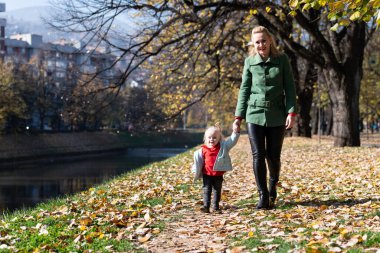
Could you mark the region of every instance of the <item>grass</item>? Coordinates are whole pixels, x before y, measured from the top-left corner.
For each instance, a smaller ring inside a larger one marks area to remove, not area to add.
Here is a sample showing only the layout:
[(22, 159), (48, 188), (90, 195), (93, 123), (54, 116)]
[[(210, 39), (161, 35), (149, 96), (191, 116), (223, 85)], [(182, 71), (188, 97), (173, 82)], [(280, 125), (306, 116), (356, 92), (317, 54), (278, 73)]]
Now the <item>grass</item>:
[(380, 233), (378, 232), (373, 232), (370, 231), (363, 233), (363, 235), (367, 235), (367, 239), (364, 243), (365, 246), (372, 247), (374, 246), (379, 247), (380, 245)]
[(175, 188), (176, 190), (184, 192), (189, 192), (190, 190), (190, 185), (188, 184), (178, 184), (180, 185), (176, 185)]
[(144, 200), (142, 203), (148, 206), (149, 206), (153, 207), (157, 205), (161, 205), (165, 203), (166, 202), (165, 198), (161, 197), (157, 198), (153, 198)]
[(232, 238), (232, 240), (236, 246), (244, 246), (247, 250), (252, 251), (264, 251), (263, 247), (268, 246), (265, 250), (271, 249), (276, 252), (281, 253), (285, 253), (289, 251), (291, 249), (295, 247), (296, 246), (280, 238), (268, 238), (260, 234), (255, 234), (254, 232), (251, 236), (248, 234), (243, 235), (245, 236), (240, 237)]

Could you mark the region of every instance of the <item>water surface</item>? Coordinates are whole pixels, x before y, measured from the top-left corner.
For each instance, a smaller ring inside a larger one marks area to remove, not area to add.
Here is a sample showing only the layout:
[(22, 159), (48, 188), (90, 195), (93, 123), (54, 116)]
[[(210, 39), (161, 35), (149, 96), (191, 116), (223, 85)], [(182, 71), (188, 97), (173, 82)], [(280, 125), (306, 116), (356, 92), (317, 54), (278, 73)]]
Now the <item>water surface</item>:
[(48, 199), (73, 193), (87, 189), (123, 173), (152, 162), (162, 160), (187, 150), (182, 148), (148, 149), (141, 149), (135, 148), (122, 153), (93, 156), (87, 159), (68, 162), (54, 162), (13, 166), (0, 169), (0, 211), (8, 210), (10, 211), (24, 207), (31, 207), (39, 203)]

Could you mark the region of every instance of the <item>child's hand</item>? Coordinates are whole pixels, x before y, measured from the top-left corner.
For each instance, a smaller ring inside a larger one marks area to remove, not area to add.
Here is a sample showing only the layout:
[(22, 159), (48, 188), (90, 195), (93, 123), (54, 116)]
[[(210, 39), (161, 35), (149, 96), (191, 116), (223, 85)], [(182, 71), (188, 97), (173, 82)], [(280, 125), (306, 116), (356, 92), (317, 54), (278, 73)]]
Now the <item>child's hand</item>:
[(240, 133), (240, 128), (241, 120), (236, 119), (233, 124), (233, 132), (236, 133)]

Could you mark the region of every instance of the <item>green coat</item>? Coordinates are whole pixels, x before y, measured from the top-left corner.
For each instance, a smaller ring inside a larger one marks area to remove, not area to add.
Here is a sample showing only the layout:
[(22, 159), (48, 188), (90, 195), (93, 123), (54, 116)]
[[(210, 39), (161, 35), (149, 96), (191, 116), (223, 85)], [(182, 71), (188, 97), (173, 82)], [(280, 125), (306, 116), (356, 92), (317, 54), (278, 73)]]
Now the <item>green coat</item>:
[(296, 95), (294, 81), (291, 67), (287, 55), (283, 54), (277, 57), (269, 57), (265, 63), (259, 54), (245, 58), (244, 67), (242, 77), (242, 82), (239, 93), (235, 115), (243, 118), (248, 123), (253, 123), (259, 125), (271, 127), (285, 125), (287, 113), (296, 113)]

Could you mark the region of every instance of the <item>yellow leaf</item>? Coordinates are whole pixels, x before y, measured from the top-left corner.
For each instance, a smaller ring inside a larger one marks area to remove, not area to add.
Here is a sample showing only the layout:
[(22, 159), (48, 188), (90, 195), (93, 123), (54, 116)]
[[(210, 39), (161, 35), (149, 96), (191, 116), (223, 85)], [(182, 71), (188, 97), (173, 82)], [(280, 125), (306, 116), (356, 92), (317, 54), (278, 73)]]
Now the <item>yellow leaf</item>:
[(332, 31), (337, 31), (337, 30), (339, 26), (339, 24), (337, 23), (332, 27), (329, 29)]
[(302, 11), (306, 11), (310, 9), (311, 7), (312, 6), (308, 3), (307, 3), (303, 6)]
[(375, 8), (375, 9), (380, 8), (380, 0), (375, 0), (372, 7)]
[(268, 14), (271, 10), (271, 8), (270, 7), (266, 7), (265, 9)]
[(354, 21), (360, 18), (361, 15), (359, 11), (357, 11), (353, 13), (349, 18), (350, 20)]
[(323, 8), (326, 4), (327, 4), (328, 0), (320, 0), (319, 3)]
[(255, 9), (251, 9), (250, 11), (250, 15), (255, 15), (259, 12)]
[(84, 217), (80, 218), (80, 221), (79, 221), (81, 225), (86, 226), (90, 225), (92, 223), (92, 219), (89, 217)]
[(372, 18), (372, 16), (370, 15), (366, 15), (362, 18), (364, 22), (370, 22)]
[(323, 251), (316, 247), (308, 247), (310, 248), (306, 248), (306, 253), (322, 253)]
[(289, 15), (293, 16), (293, 17), (297, 15), (297, 12), (296, 11), (293, 11), (289, 12)]
[(343, 9), (344, 8), (344, 4), (343, 1), (335, 1), (337, 2), (330, 3), (331, 10), (337, 12), (335, 11), (339, 11)]
[(289, 3), (289, 5), (291, 9), (295, 9), (298, 8), (298, 0), (290, 0)]
[(346, 19), (343, 19), (339, 21), (339, 25), (342, 26), (348, 26), (350, 24), (350, 20)]
[(167, 204), (171, 204), (172, 202), (172, 198), (170, 196), (165, 199), (165, 200)]
[(105, 191), (103, 190), (98, 190), (96, 193), (99, 195), (101, 195), (105, 193)]

